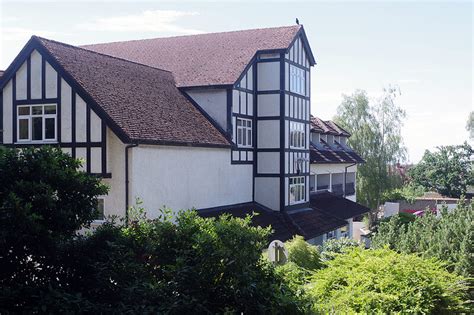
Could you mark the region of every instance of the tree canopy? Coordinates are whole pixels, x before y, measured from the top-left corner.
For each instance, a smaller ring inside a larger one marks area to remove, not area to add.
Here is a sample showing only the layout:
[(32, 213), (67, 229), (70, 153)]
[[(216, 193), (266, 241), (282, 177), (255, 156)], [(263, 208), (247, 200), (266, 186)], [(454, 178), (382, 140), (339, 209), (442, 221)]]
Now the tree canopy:
[(406, 153), (401, 134), (401, 128), (406, 114), (395, 102), (400, 92), (397, 88), (390, 87), (385, 89), (382, 98), (371, 102), (366, 92), (362, 90), (358, 90), (351, 95), (344, 95), (343, 100), (338, 109), (335, 121), (352, 134), (348, 141), (351, 146), (364, 158), (365, 163), (358, 166), (357, 179), (357, 198), (359, 202), (373, 209), (377, 209), (381, 202), (383, 192), (399, 185), (399, 178), (390, 172), (390, 166), (406, 159)]
[(474, 171), (473, 164), (474, 150), (469, 144), (465, 143), (463, 145), (445, 146), (438, 147), (436, 152), (425, 151), (421, 161), (415, 166), (410, 169), (408, 173), (412, 184), (419, 186), (423, 186), (426, 190), (433, 190), (438, 192), (443, 195), (457, 198), (466, 193), (468, 186), (474, 185)]

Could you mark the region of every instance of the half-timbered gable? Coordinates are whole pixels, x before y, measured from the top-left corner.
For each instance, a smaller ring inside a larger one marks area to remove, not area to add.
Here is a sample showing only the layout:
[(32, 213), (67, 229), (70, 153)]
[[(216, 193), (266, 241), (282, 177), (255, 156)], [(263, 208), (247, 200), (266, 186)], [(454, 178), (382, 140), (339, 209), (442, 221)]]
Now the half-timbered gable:
[(59, 146), (66, 152), (83, 161), (83, 170), (104, 177), (110, 177), (111, 173), (107, 165), (107, 134), (106, 125), (96, 112), (60, 73), (52, 58), (43, 52), (40, 46), (32, 41), (25, 48), (7, 73), (2, 84), (2, 101), (3, 105), (2, 116), (2, 140), (4, 145), (20, 147), (46, 145)]

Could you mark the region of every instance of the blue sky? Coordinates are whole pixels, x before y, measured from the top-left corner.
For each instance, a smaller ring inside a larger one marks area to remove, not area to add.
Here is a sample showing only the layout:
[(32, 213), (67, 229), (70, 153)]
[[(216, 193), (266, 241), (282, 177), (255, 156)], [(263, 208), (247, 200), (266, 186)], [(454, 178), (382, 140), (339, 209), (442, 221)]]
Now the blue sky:
[(312, 70), (312, 113), (324, 119), (332, 119), (342, 98), (341, 94), (350, 94), (357, 89), (365, 89), (374, 100), (380, 95), (383, 88), (389, 84), (398, 85), (403, 93), (396, 102), (408, 112), (402, 134), (412, 162), (418, 162), (425, 149), (432, 149), (439, 145), (460, 144), (468, 138), (465, 126), (469, 111), (474, 110), (473, 83), (473, 2), (358, 2), (234, 1), (151, 1), (143, 2), (121, 1), (12, 1), (0, 0), (0, 69), (6, 68), (29, 38), (33, 34), (73, 44), (79, 44), (233, 30), (294, 24), (296, 16), (304, 26), (318, 63)]

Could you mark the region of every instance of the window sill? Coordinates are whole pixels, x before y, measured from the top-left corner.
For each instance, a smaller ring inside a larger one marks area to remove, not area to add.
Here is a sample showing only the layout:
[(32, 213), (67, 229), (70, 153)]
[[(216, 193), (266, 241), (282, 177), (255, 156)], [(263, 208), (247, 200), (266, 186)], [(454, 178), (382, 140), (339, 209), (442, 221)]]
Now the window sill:
[(30, 145), (47, 144), (56, 144), (60, 143), (56, 140), (52, 140), (50, 141), (18, 141), (13, 144), (18, 145)]

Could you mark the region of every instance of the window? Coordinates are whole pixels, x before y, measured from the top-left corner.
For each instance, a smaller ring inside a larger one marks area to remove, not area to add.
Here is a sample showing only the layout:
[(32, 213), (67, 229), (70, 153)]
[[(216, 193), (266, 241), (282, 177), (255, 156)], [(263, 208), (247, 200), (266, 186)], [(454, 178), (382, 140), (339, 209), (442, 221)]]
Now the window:
[(55, 104), (48, 104), (46, 105), (22, 105), (17, 107), (17, 133), (18, 141), (56, 141), (57, 126), (56, 122), (57, 116), (57, 109)]
[(104, 220), (105, 216), (104, 215), (104, 199), (98, 199), (98, 202), (96, 210), (95, 220)]
[(302, 177), (291, 177), (289, 178), (290, 198), (290, 204), (294, 204), (304, 202), (305, 200), (305, 196), (306, 192), (305, 187), (305, 177), (301, 176)]
[(292, 122), (290, 124), (290, 148), (304, 149), (306, 146), (305, 127), (304, 123)]
[(326, 240), (328, 240), (336, 238), (336, 234), (335, 231), (329, 231), (331, 232), (327, 232), (326, 235)]
[(305, 87), (306, 83), (305, 78), (305, 70), (300, 68), (293, 65), (290, 65), (290, 91), (298, 94), (305, 95)]
[(237, 118), (237, 145), (240, 147), (252, 147), (252, 120), (249, 119)]
[(340, 237), (348, 238), (346, 237), (350, 236), (348, 234), (348, 227), (347, 225), (340, 228)]

